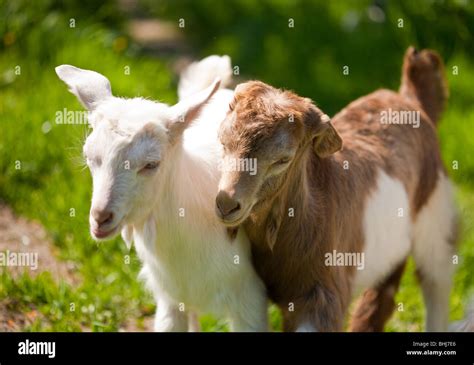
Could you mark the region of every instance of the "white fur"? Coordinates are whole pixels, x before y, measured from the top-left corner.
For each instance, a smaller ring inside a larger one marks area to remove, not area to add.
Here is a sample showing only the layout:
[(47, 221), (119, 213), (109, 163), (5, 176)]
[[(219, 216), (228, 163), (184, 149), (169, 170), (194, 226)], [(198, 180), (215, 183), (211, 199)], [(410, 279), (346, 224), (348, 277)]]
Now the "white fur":
[(452, 242), (456, 221), (457, 214), (455, 209), (452, 185), (444, 173), (440, 173), (436, 187), (429, 199), (418, 215), (415, 223), (414, 234), (414, 244), (413, 253), (416, 265), (421, 275), (421, 284), (427, 309), (426, 318), (426, 331), (446, 331), (448, 326), (449, 304), (449, 298), (452, 282), (452, 277), (455, 267), (453, 262), (454, 248)]
[[(356, 291), (374, 286), (380, 281), (408, 256), (411, 246), (411, 221), (408, 196), (401, 182), (388, 176), (385, 172), (379, 170), (378, 175), (377, 186), (375, 191), (370, 195), (365, 207), (363, 224), (365, 237), (364, 251), (364, 269), (357, 272), (355, 283)], [(399, 216), (401, 207), (404, 216)]]
[(223, 87), (226, 87), (230, 84), (232, 76), (231, 61), (229, 56), (219, 56), (213, 55), (196, 62), (195, 62), (190, 65), (182, 72), (178, 88), (178, 95), (180, 100), (181, 100), (207, 87), (217, 75), (220, 79)]
[[(449, 298), (452, 274), (454, 269), (453, 260), (454, 248), (451, 242), (455, 230), (456, 214), (451, 183), (445, 175), (441, 172), (435, 189), (426, 204), (417, 215), (414, 222), (411, 216), (407, 192), (401, 182), (379, 170), (377, 188), (370, 196), (364, 212), (364, 224), (365, 242), (364, 246), (365, 262), (365, 269), (357, 272), (355, 279), (355, 291), (373, 287), (383, 280), (401, 263), (407, 258), (409, 254), (413, 254), (417, 267), (421, 274), (422, 279), (421, 284), (427, 309), (426, 330), (431, 331), (447, 331), (449, 308)], [(403, 208), (403, 217), (399, 216), (399, 208)]]
[(307, 322), (303, 322), (299, 324), (296, 330), (296, 332), (317, 332), (317, 330), (311, 323)]
[[(188, 321), (188, 313), (208, 312), (231, 319), (233, 331), (265, 331), (267, 327), (267, 306), (264, 286), (252, 267), (249, 241), (242, 228), (234, 241), (230, 240), (225, 229), (214, 213), (215, 197), (220, 176), (218, 161), (221, 155), (221, 147), (217, 137), (217, 130), (226, 113), (233, 94), (231, 90), (219, 90), (208, 104), (204, 105), (219, 84), (215, 81), (209, 88), (182, 100), (173, 107), (139, 98), (123, 99), (111, 96), (108, 80), (97, 73), (65, 65), (55, 69), (60, 77), (92, 113), (90, 118), (94, 129), (86, 141), (84, 149), (93, 178), (93, 195), (91, 207), (91, 231), (94, 237), (99, 237), (96, 232), (114, 235), (120, 230), (128, 246), (134, 240), (138, 255), (143, 263), (141, 274), (157, 300), (155, 331), (183, 331), (196, 328), (195, 321)], [(228, 75), (229, 70), (222, 67), (218, 70), (195, 66), (194, 70), (208, 72), (196, 74), (192, 71), (186, 73), (187, 86), (194, 91), (193, 76), (201, 89), (206, 86), (200, 81)], [(113, 211), (113, 219), (102, 224), (92, 213), (94, 211)], [(199, 119), (182, 123), (181, 116), (193, 115), (190, 111), (200, 109)], [(159, 163), (159, 167), (146, 170), (148, 162)], [(189, 94), (183, 85), (180, 89), (181, 96)], [(181, 138), (171, 133), (182, 133), (183, 127), (188, 127)], [(151, 128), (154, 133), (143, 133)]]
[(87, 109), (92, 110), (96, 107), (97, 103), (106, 100), (112, 96), (111, 88), (109, 80), (102, 75), (94, 71), (84, 70), (78, 68), (70, 65), (62, 65), (55, 68), (55, 70), (60, 79), (66, 83), (70, 91), (77, 96), (79, 100)]

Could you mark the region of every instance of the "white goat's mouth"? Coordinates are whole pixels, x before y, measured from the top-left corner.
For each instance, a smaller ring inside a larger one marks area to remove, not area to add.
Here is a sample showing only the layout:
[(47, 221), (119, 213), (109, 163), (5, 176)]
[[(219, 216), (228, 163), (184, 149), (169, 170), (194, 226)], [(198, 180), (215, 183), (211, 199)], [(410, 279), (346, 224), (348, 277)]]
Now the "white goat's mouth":
[(91, 228), (91, 233), (94, 239), (99, 240), (103, 240), (113, 238), (120, 230), (120, 224), (117, 224), (116, 226), (112, 228), (105, 231), (99, 229)]

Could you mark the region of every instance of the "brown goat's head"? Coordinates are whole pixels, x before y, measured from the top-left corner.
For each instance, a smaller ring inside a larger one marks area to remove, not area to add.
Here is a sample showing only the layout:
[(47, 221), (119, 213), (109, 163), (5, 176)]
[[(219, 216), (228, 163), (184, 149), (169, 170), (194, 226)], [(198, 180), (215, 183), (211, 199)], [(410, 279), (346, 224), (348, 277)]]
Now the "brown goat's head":
[(255, 205), (268, 199), (275, 194), (284, 183), (289, 171), (308, 146), (322, 159), (341, 149), (342, 140), (330, 122), (328, 117), (309, 100), (288, 91), (279, 90), (261, 82), (251, 81), (238, 86), (235, 91), (235, 96), (227, 116), (221, 127), (220, 138), (224, 148), (223, 170), (216, 202), (216, 213), (227, 226), (237, 226), (247, 218)]

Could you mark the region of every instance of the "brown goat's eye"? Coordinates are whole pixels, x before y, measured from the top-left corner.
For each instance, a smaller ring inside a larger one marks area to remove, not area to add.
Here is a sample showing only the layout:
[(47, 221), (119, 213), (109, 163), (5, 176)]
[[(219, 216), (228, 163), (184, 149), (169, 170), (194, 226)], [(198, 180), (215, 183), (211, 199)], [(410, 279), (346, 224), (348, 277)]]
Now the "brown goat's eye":
[(291, 158), (287, 157), (286, 158), (282, 158), (278, 160), (273, 164), (277, 165), (282, 165), (287, 163), (290, 162)]

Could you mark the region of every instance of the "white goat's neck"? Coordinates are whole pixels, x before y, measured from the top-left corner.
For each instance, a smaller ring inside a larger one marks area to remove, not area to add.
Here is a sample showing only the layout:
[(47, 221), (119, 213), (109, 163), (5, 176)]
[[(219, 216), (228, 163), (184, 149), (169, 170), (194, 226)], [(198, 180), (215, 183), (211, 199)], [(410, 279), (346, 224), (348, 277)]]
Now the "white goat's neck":
[(217, 186), (218, 177), (209, 167), (210, 162), (205, 159), (206, 154), (196, 154), (186, 149), (181, 138), (175, 145), (171, 146), (161, 167), (162, 171), (157, 180), (155, 194), (158, 198), (148, 216), (143, 224), (134, 226), (134, 229), (143, 232), (142, 240), (154, 241), (155, 237), (152, 233), (158, 230), (167, 230), (171, 236), (173, 231), (178, 236), (182, 235), (184, 224), (188, 233), (201, 232), (203, 227), (214, 224), (216, 220), (212, 204), (208, 203), (214, 201), (212, 197), (214, 193), (208, 186)]

